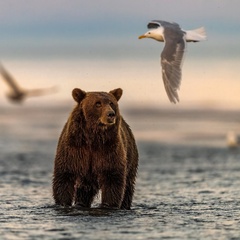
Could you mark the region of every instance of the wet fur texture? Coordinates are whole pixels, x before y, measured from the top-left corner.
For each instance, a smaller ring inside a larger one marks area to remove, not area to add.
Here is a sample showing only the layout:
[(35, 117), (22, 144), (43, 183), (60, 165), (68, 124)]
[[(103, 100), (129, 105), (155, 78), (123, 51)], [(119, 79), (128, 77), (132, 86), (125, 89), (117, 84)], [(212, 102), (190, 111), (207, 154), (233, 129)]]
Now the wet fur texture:
[(119, 113), (118, 102), (122, 95), (122, 89), (117, 89), (113, 90), (108, 93), (104, 92), (86, 92), (80, 89), (74, 89), (72, 93), (74, 99), (77, 103), (64, 127), (59, 140), (55, 158), (53, 180), (53, 196), (56, 204), (66, 206), (76, 205), (89, 208), (100, 189), (102, 192), (101, 207), (105, 208), (124, 209), (130, 209), (134, 192), (134, 188), (138, 165), (138, 153), (136, 144), (130, 128)]

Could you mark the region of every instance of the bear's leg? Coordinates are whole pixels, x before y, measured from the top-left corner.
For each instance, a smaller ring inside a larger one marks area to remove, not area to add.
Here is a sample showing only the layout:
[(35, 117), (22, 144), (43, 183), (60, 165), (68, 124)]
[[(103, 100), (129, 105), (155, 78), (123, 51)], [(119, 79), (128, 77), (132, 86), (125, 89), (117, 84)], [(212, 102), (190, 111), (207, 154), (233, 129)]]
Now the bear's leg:
[(120, 171), (110, 171), (112, 172), (107, 172), (102, 178), (101, 184), (102, 194), (102, 200), (101, 207), (106, 208), (118, 209), (120, 208), (123, 197), (125, 184), (125, 175)]
[(129, 210), (131, 207), (133, 197), (135, 189), (135, 182), (137, 171), (137, 166), (131, 168), (128, 173), (126, 181), (126, 185), (123, 200), (121, 205), (121, 209), (125, 209)]
[(134, 188), (133, 184), (127, 183), (126, 186), (123, 199), (121, 206), (121, 210), (122, 209), (130, 210), (133, 196), (134, 192)]
[(67, 173), (56, 173), (54, 174), (53, 183), (53, 196), (56, 204), (58, 205), (67, 206), (71, 206), (72, 204), (74, 194), (74, 190), (75, 178), (73, 174)]
[(77, 187), (77, 188), (75, 200), (75, 204), (82, 207), (90, 208), (93, 201), (99, 189), (98, 184), (96, 180), (98, 178), (92, 179), (82, 178), (77, 180), (79, 180), (79, 183)]
[(97, 188), (93, 186), (85, 185), (86, 186), (81, 186), (77, 188), (75, 203), (78, 206), (89, 208), (90, 208), (96, 194), (97, 194), (98, 190)]

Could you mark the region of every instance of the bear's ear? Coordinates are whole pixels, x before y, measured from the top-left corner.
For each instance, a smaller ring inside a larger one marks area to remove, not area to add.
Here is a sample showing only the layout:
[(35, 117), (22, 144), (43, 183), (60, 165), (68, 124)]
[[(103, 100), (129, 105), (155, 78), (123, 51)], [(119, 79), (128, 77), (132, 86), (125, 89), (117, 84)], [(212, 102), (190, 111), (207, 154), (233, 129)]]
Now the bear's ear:
[(118, 102), (121, 97), (123, 92), (124, 91), (120, 88), (116, 88), (118, 89), (115, 89), (109, 92), (110, 93), (115, 97)]
[(72, 90), (72, 96), (75, 101), (79, 103), (83, 100), (86, 95), (86, 92), (80, 89), (76, 88)]

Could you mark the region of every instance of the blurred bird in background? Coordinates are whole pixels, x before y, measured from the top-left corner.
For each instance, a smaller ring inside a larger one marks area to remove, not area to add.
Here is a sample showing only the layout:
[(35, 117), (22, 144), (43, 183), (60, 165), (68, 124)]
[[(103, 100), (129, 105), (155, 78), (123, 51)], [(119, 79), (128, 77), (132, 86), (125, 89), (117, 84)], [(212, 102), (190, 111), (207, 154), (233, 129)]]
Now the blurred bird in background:
[(10, 74), (3, 66), (4, 65), (0, 64), (0, 73), (7, 84), (9, 86), (10, 90), (6, 95), (9, 100), (15, 103), (22, 103), (26, 98), (31, 97), (35, 97), (49, 94), (54, 93), (57, 91), (57, 87), (55, 86), (49, 88), (33, 89), (25, 89), (19, 86), (15, 80)]

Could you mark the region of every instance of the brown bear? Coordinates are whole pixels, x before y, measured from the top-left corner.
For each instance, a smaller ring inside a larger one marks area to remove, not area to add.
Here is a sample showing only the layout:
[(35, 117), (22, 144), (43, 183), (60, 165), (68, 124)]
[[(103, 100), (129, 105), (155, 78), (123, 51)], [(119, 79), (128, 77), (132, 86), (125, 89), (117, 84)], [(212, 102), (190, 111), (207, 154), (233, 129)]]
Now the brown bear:
[(109, 92), (86, 92), (80, 89), (76, 88), (72, 92), (73, 98), (77, 103), (64, 127), (58, 142), (54, 166), (53, 183), (53, 197), (57, 205), (70, 206), (74, 203), (78, 206), (89, 208), (91, 205), (97, 193), (101, 190), (102, 196), (100, 208), (124, 209), (130, 209), (132, 201), (138, 165), (138, 152), (134, 137), (130, 128), (120, 114), (118, 105), (118, 101), (122, 95), (122, 89), (118, 88)]

